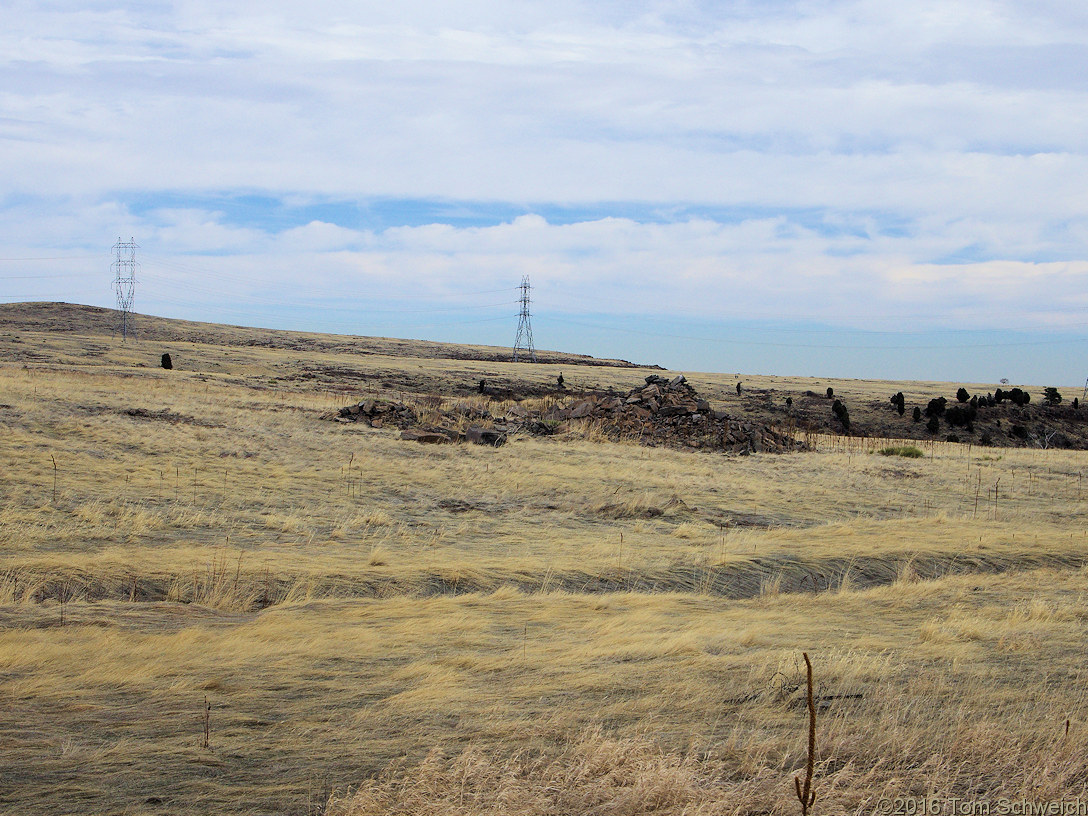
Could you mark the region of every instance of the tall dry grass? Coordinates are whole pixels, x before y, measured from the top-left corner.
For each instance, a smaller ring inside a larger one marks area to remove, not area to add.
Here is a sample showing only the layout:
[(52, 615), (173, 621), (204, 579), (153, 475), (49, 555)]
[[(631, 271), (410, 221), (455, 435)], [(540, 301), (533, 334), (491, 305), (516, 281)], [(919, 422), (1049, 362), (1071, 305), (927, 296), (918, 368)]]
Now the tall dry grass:
[[(430, 383), (511, 382), (527, 370), (507, 364), (200, 344), (179, 344), (173, 373), (148, 366), (145, 346), (81, 348), (87, 337), (27, 336), (49, 363), (0, 365), (0, 530), (0, 806), (13, 812), (329, 812), (598, 813), (797, 812), (790, 780), (805, 761), (799, 654), (807, 650), (815, 660), (820, 721), (816, 812), (870, 812), (879, 794), (1080, 796), (1085, 776), (1082, 646), (1085, 634), (1086, 454), (1056, 451), (996, 451), (939, 443), (918, 460), (880, 456), (874, 443), (818, 439), (814, 455), (729, 457), (608, 442), (589, 425), (562, 438), (515, 438), (502, 449), (404, 444), (392, 430), (319, 422), (319, 413), (366, 395), (412, 400)], [(628, 368), (565, 374), (623, 391), (642, 375)], [(302, 368), (365, 372), (351, 389), (297, 376)], [(502, 413), (510, 403), (467, 396), (419, 402), (433, 412), (463, 402)], [(886, 399), (888, 383), (835, 383), (836, 393)], [(733, 379), (708, 378), (712, 398), (728, 406)], [(209, 748), (203, 748), (203, 696), (208, 695)], [(542, 381), (558, 372), (540, 366), (530, 375)]]

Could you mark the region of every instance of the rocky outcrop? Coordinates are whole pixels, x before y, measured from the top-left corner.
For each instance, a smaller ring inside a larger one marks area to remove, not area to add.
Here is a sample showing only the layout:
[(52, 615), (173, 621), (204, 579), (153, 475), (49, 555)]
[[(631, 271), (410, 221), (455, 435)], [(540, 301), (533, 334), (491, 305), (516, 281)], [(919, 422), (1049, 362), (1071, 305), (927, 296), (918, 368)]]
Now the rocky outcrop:
[(374, 399), (369, 399), (362, 402), (344, 407), (323, 415), (322, 418), (341, 422), (353, 422), (362, 421), (372, 427), (379, 428), (389, 425), (400, 428), (414, 427), (420, 422), (414, 409), (404, 404)]
[[(416, 410), (407, 405), (371, 399), (327, 414), (325, 418), (341, 422), (363, 421), (373, 427), (394, 426), (402, 429), (402, 438), (424, 443), (464, 441), (497, 447), (505, 443), (509, 435), (517, 433), (544, 435), (577, 428), (581, 423), (593, 422), (603, 436), (618, 440), (633, 440), (645, 445), (725, 451), (740, 454), (802, 450), (806, 446), (787, 433), (774, 427), (730, 418), (725, 412), (713, 409), (681, 375), (669, 379), (655, 374), (647, 377), (644, 384), (624, 394), (602, 393), (574, 395), (542, 412), (531, 411), (523, 403), (514, 403), (500, 416), (492, 416), (487, 408), (468, 403), (456, 403), (439, 413), (436, 425), (423, 425)], [(472, 423), (463, 431), (454, 430), (468, 421)]]
[(643, 385), (623, 395), (591, 395), (576, 399), (564, 406), (556, 406), (542, 416), (543, 423), (561, 423), (582, 420), (597, 421), (602, 432), (612, 438), (636, 439), (646, 445), (724, 450), (742, 454), (756, 452), (780, 452), (803, 449), (804, 445), (788, 434), (770, 426), (734, 420), (724, 412), (714, 410), (707, 401), (701, 398), (682, 374), (670, 379), (650, 374)]

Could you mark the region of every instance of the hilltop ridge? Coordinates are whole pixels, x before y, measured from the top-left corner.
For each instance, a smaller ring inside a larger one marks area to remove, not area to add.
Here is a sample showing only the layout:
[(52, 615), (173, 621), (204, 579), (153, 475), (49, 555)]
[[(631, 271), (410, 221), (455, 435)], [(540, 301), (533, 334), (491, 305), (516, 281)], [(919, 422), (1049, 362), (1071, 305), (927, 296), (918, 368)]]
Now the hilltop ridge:
[[(361, 335), (346, 335), (221, 324), (137, 314), (135, 320), (137, 339), (143, 341), (204, 343), (224, 346), (259, 347), (300, 351), (335, 352), (442, 359), (501, 362), (510, 360), (512, 350), (508, 347), (404, 339)], [(118, 312), (114, 309), (58, 302), (25, 302), (0, 305), (0, 329), (36, 332), (57, 332), (111, 336), (117, 333)], [(644, 368), (661, 368), (653, 365), (642, 365), (625, 360), (593, 357), (589, 355), (537, 349), (537, 362), (550, 364)]]

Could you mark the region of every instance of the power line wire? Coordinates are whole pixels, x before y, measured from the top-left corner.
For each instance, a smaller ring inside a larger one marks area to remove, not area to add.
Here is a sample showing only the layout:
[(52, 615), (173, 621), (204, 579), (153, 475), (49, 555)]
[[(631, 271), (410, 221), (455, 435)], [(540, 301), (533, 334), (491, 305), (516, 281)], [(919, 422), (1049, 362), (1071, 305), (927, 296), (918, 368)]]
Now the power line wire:
[(86, 273), (58, 273), (56, 274), (30, 275), (6, 276), (0, 276), (0, 280), (23, 280), (30, 279), (35, 280), (61, 278), (73, 278), (75, 277), (86, 278)]
[(39, 257), (7, 258), (0, 258), (0, 262), (30, 262), (41, 261), (64, 260), (77, 260), (100, 259), (105, 256), (99, 255), (93, 255), (91, 256), (61, 256)]
[[(268, 281), (262, 278), (240, 274), (236, 272), (225, 272), (183, 263), (145, 252), (143, 264), (145, 271), (148, 266), (159, 266), (168, 271), (177, 271), (203, 275), (215, 279), (255, 285), (267, 285)], [(516, 291), (520, 288), (513, 286), (486, 290), (462, 291), (448, 293), (447, 297), (465, 297), (486, 294), (495, 294)], [(343, 293), (343, 287), (334, 288), (319, 288), (315, 291), (324, 291), (333, 297), (341, 297)], [(311, 292), (315, 289), (311, 286)], [(148, 258), (152, 259), (149, 263)]]
[[(291, 298), (291, 305), (309, 305), (315, 308), (338, 311), (347, 311), (369, 313), (423, 313), (504, 307), (514, 305), (518, 301), (507, 301), (483, 304), (463, 304), (455, 306), (441, 306), (418, 308), (374, 309), (364, 306), (352, 306), (331, 304), (319, 299), (305, 298)], [(155, 281), (168, 285), (177, 285), (209, 295), (238, 296), (224, 287), (210, 286), (188, 282), (180, 283), (153, 273), (148, 273), (145, 268), (141, 276), (142, 282)], [(245, 294), (244, 299), (249, 302), (272, 306), (283, 306), (283, 299), (252, 294)], [(342, 290), (336, 297), (342, 304), (346, 299)], [(357, 295), (358, 300), (365, 296)]]
[[(843, 350), (858, 350), (858, 344), (830, 344), (786, 343), (766, 341), (739, 340), (731, 338), (705, 337), (668, 333), (650, 332), (634, 329), (581, 322), (550, 316), (551, 321), (607, 331), (616, 331), (649, 337), (659, 337), (689, 341), (765, 347), (826, 349)], [(907, 345), (882, 345), (870, 347), (872, 351), (895, 350), (916, 350), (982, 348), (1003, 348), (1088, 342), (1088, 338), (1067, 338), (1058, 340), (1028, 341), (1005, 343), (958, 344), (954, 343)]]

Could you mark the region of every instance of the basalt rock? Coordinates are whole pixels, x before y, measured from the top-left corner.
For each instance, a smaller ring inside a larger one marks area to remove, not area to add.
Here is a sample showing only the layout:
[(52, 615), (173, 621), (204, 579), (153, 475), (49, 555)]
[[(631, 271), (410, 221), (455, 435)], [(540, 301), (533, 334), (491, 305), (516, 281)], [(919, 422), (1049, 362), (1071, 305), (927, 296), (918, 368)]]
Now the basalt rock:
[(779, 452), (804, 449), (804, 444), (783, 431), (766, 425), (736, 421), (723, 411), (714, 410), (708, 401), (701, 398), (682, 374), (670, 380), (655, 374), (647, 377), (644, 385), (631, 390), (625, 395), (600, 395), (577, 398), (565, 406), (556, 405), (542, 418), (553, 423), (566, 422), (572, 426), (579, 421), (594, 420), (605, 435), (618, 439), (636, 439), (643, 445), (730, 451), (734, 453)]
[(327, 413), (321, 418), (344, 421), (362, 421), (373, 427), (382, 427), (387, 424), (400, 428), (414, 427), (419, 424), (418, 416), (413, 408), (401, 403), (395, 403), (372, 399), (369, 399), (359, 403), (343, 407), (334, 412)]
[(493, 447), (498, 447), (506, 443), (507, 438), (505, 433), (492, 429), (485, 428), (477, 426), (471, 426), (465, 430), (465, 440), (474, 444), (489, 445)]
[[(603, 435), (618, 440), (636, 440), (643, 445), (724, 451), (739, 454), (803, 450), (806, 445), (784, 430), (772, 426), (737, 420), (700, 397), (683, 375), (668, 379), (653, 373), (638, 387), (624, 394), (608, 393), (581, 394), (551, 405), (545, 412), (533, 411), (519, 402), (506, 409), (503, 416), (492, 417), (486, 409), (461, 402), (444, 411), (437, 411), (438, 403), (428, 404), (424, 410), (437, 412), (437, 425), (423, 427), (416, 410), (405, 404), (371, 399), (325, 414), (324, 418), (344, 422), (362, 421), (377, 429), (387, 425), (403, 429), (402, 438), (428, 443), (464, 441), (496, 447), (505, 443), (511, 434), (549, 435), (577, 427), (580, 423), (593, 422)], [(457, 432), (466, 419), (476, 421), (462, 433)]]

